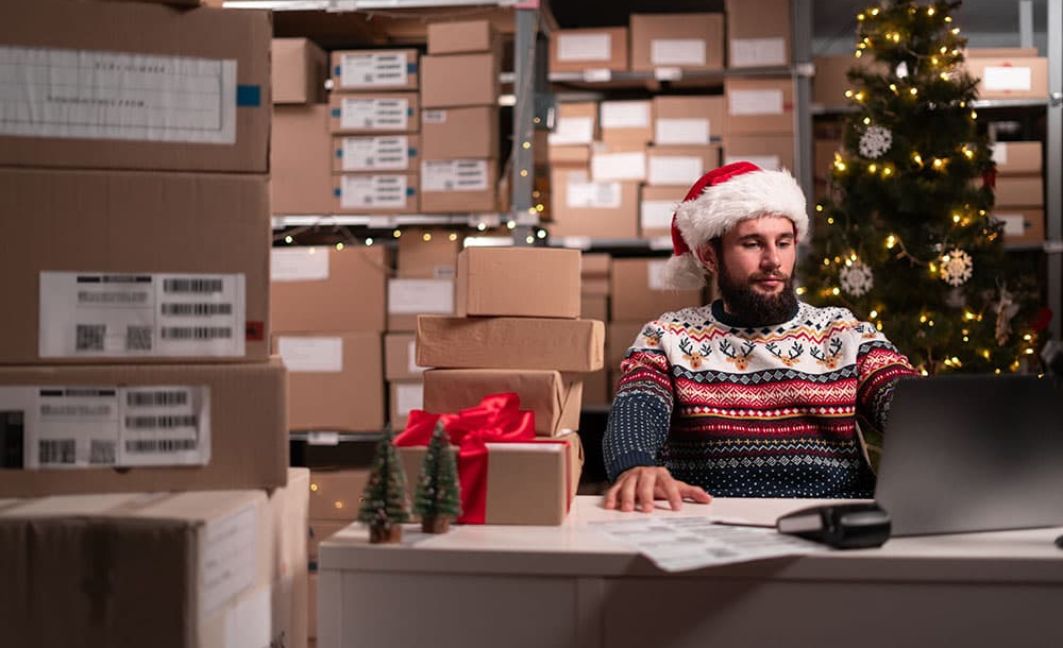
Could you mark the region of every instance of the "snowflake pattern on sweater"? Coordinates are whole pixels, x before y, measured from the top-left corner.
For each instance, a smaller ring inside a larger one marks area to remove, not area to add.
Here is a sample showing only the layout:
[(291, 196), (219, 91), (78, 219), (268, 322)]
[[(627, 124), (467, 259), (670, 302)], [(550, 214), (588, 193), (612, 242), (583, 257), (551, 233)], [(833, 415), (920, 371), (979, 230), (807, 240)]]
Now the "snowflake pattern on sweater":
[(603, 445), (606, 468), (610, 479), (635, 466), (665, 465), (675, 478), (705, 488), (711, 495), (725, 497), (783, 497), (862, 498), (871, 496), (875, 481), (860, 444), (856, 419), (883, 430), (896, 380), (915, 374), (909, 361), (872, 324), (859, 321), (844, 308), (818, 308), (801, 302), (790, 321), (766, 327), (746, 327), (725, 312), (720, 302), (665, 314), (645, 326), (625, 355)]

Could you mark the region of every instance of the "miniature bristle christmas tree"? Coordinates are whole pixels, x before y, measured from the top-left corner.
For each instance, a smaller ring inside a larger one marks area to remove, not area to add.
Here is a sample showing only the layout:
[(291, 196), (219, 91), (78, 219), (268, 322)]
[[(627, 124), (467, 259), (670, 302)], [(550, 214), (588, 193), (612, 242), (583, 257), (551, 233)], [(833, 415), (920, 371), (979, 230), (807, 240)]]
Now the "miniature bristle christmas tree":
[(422, 517), (422, 530), (429, 533), (445, 533), (449, 528), (450, 520), (461, 515), (460, 486), (455, 459), (443, 422), (440, 420), (436, 425), (423, 461), (415, 496), (414, 512)]
[(408, 521), (409, 513), (407, 509), (404, 474), (394, 446), (392, 434), (389, 430), (377, 444), (370, 477), (363, 495), (358, 520), (365, 523), (370, 527), (370, 543), (396, 543), (401, 541), (401, 523)]

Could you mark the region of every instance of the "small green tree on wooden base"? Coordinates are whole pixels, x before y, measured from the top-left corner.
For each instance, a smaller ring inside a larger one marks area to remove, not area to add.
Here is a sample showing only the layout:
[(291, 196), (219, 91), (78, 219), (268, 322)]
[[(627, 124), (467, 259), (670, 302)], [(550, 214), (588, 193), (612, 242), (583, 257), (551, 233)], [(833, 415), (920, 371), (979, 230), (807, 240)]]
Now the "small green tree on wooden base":
[(371, 474), (363, 495), (358, 520), (369, 525), (371, 543), (397, 543), (401, 541), (401, 523), (408, 521), (409, 517), (406, 500), (404, 474), (393, 443), (393, 437), (390, 431), (377, 443)]
[(450, 520), (461, 514), (460, 495), (460, 486), (455, 459), (443, 423), (438, 421), (435, 428), (423, 461), (415, 496), (414, 512), (421, 516), (423, 531), (429, 533), (444, 533), (448, 531)]

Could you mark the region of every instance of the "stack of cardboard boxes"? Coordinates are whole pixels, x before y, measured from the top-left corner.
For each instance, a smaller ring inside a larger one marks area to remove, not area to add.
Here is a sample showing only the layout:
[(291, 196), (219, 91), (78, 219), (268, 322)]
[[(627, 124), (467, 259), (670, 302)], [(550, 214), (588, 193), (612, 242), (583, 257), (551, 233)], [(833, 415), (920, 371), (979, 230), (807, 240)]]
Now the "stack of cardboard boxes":
[(1042, 157), (1042, 144), (1038, 141), (1024, 141), (1004, 142), (998, 141), (993, 146), (993, 157), (997, 167), (997, 176), (995, 182), (995, 202), (992, 215), (1002, 223), (1005, 244), (1035, 246), (1045, 241), (1044, 188)]

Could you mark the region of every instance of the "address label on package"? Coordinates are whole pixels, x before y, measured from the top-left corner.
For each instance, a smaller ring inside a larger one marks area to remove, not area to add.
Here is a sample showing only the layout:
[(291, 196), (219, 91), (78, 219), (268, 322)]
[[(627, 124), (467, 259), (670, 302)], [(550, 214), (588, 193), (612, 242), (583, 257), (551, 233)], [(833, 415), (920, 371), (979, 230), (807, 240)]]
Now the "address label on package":
[(346, 129), (377, 131), (403, 131), (407, 129), (409, 124), (409, 100), (404, 98), (371, 98), (341, 97), (340, 120), (341, 128)]
[(162, 385), (119, 386), (115, 385), (74, 386), (0, 386), (0, 424), (8, 451), (0, 459), (0, 469), (76, 469), (113, 467), (205, 465), (209, 463), (211, 443), (210, 390), (208, 386)]
[(406, 52), (371, 53), (355, 52), (341, 55), (340, 86), (344, 89), (403, 87), (407, 84), (408, 61)]
[(344, 171), (401, 170), (405, 170), (409, 165), (409, 145), (407, 135), (390, 136), (348, 137), (343, 138), (342, 153), (342, 166)]
[(245, 355), (246, 317), (246, 279), (244, 274), (197, 274), (61, 272), (40, 272), (39, 289), (39, 356), (44, 358), (115, 357), (180, 357), (184, 356), (239, 357)]
[(237, 64), (235, 60), (213, 59), (86, 50), (3, 46), (0, 55), (0, 134), (19, 136), (233, 144), (236, 140)]

